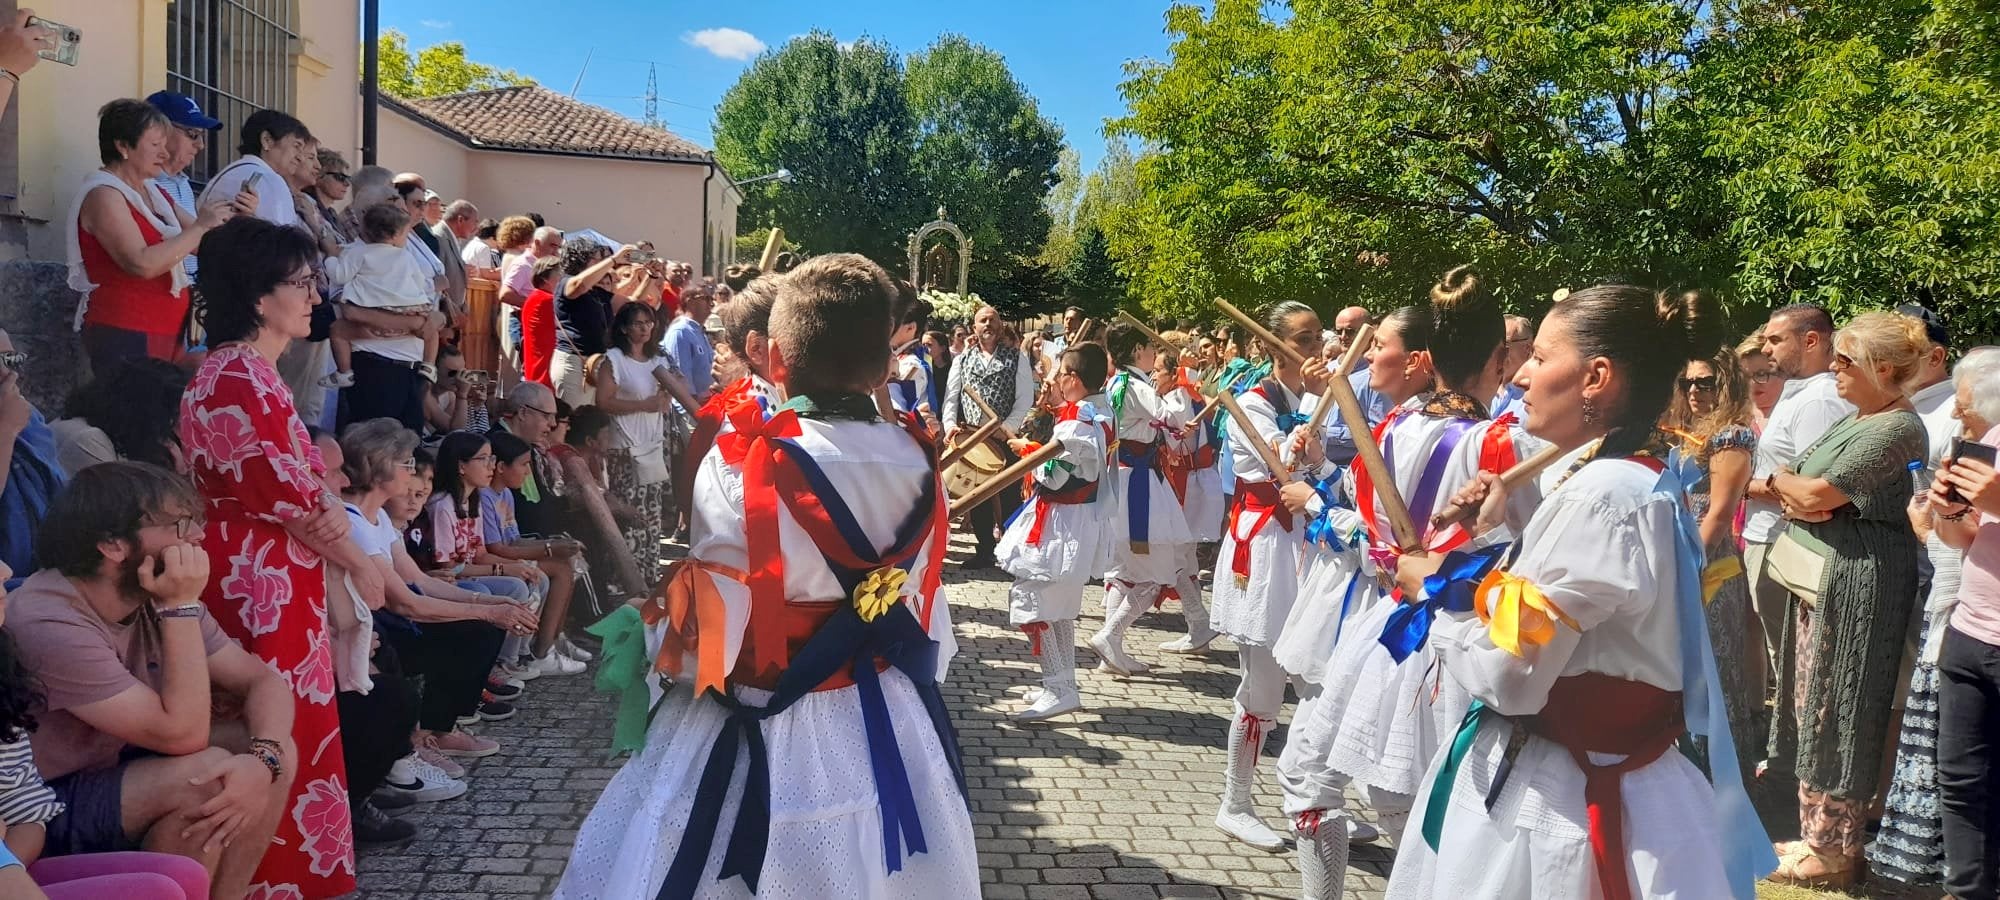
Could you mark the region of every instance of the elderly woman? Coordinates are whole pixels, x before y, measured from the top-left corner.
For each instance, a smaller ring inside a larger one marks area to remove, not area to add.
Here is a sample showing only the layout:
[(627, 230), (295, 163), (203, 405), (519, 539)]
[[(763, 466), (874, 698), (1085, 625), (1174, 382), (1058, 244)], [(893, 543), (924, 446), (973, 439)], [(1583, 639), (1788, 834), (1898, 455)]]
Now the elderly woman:
[(1894, 313), (1866, 313), (1836, 332), (1834, 370), (1838, 394), (1857, 410), (1838, 422), (1790, 467), (1772, 474), (1767, 482), (1791, 523), (1769, 554), (1773, 576), (1792, 591), (1791, 613), (1777, 642), (1779, 687), (1770, 743), (1771, 758), (1792, 767), (1799, 780), (1801, 840), (1777, 846), (1781, 863), (1772, 880), (1838, 887), (1860, 877), (1869, 806), (1877, 795), (1909, 621), (1916, 605), (1918, 545), (1906, 512), (1914, 490), (1909, 465), (1924, 458), (1928, 444), (1924, 425), (1912, 409), (1907, 388), (1921, 366), (1929, 341), (1920, 322)]
[(213, 231), (201, 244), (200, 288), (204, 298), (204, 324), (215, 346), (189, 385), (181, 409), (180, 436), (196, 486), (205, 501), (205, 548), (215, 574), (202, 598), (223, 630), (276, 671), (286, 674), (296, 699), (292, 738), (302, 754), (285, 817), (255, 876), (258, 883), (293, 885), (302, 897), (332, 897), (355, 890), (353, 847), (327, 619), (323, 558), (347, 570), (364, 600), (380, 605), (384, 580), (350, 538), (345, 510), (320, 486), (325, 467), (273, 363), (289, 344), (307, 334), (316, 297), (312, 277), (313, 248), (304, 232), (244, 216)]
[(119, 99), (99, 109), (98, 144), (103, 167), (85, 176), (65, 230), (69, 285), (82, 295), (78, 320), (83, 346), (95, 372), (108, 374), (124, 359), (141, 356), (172, 360), (180, 357), (191, 281), (182, 260), (197, 249), (204, 235), (239, 211), (255, 210), (255, 195), (233, 194), (231, 201), (203, 203), (193, 218), (179, 208), (153, 179), (162, 174), (171, 122), (157, 108), (139, 100)]
[(348, 198), (352, 187), (348, 162), (340, 153), (330, 148), (321, 147), (317, 152), (318, 169), (313, 184), (304, 189), (304, 193), (313, 200), (324, 226), (333, 229), (333, 236), (339, 244), (353, 240), (354, 234), (348, 230), (342, 216), (333, 207)]
[(315, 141), (307, 127), (293, 116), (274, 109), (261, 109), (246, 118), (240, 130), (239, 158), (210, 179), (197, 204), (201, 207), (247, 194), (248, 207), (240, 211), (277, 225), (301, 225), (290, 180), (301, 168), (300, 157), (310, 152)]

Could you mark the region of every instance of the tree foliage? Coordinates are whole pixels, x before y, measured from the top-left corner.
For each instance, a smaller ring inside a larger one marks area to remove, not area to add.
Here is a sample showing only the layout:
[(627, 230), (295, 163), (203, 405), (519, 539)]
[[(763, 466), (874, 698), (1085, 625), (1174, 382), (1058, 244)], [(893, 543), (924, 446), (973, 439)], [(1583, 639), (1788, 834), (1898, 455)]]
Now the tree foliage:
[(405, 34), (390, 28), (378, 37), (378, 81), (381, 92), (400, 98), (425, 98), (511, 86), (535, 84), (534, 80), (509, 69), (504, 69), (468, 60), (465, 45), (454, 40), (424, 47), (412, 56)]
[(1212, 12), (1181, 5), (1168, 12), (1172, 59), (1134, 67), (1124, 88), (1131, 111), (1117, 126), (1147, 145), (1138, 165), (1139, 197), (1108, 232), (1112, 254), (1152, 309), (1191, 312), (1210, 296), (1386, 305), (1413, 300), (1440, 270), (1474, 260), (1510, 301), (1532, 308), (1553, 289), (1618, 276), (1716, 289), (1742, 309), (1813, 299), (1846, 309), (1922, 298), (1967, 316), (1992, 305), (1995, 192), (2000, 190), (1993, 66), (1966, 49), (1993, 32), (1993, 13), (1899, 0), (1842, 0), (1800, 8), (1761, 0), (1727, 5), (1691, 0), (1596, 0), (1559, 4), (1506, 0), (1297, 0), (1278, 18), (1255, 0), (1217, 0)]
[(943, 206), (975, 243), (970, 288), (1006, 311), (1050, 302), (1047, 271), (1030, 271), (1050, 222), (1042, 201), (1054, 179), (1062, 135), (1039, 111), (998, 54), (958, 37), (946, 36), (904, 64), (892, 48), (867, 38), (845, 45), (818, 31), (761, 55), (722, 99), (715, 127), (717, 156), (728, 170), (748, 178), (787, 167), (795, 176), (791, 184), (766, 183), (748, 187), (739, 220), (747, 228), (777, 225), (807, 253), (859, 251), (903, 275), (908, 236)]

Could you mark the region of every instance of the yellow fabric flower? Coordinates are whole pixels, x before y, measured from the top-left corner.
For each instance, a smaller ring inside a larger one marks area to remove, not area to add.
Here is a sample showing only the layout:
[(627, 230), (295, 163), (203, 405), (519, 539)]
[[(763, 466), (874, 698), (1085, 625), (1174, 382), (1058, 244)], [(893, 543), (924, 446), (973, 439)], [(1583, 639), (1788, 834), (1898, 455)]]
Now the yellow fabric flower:
[(900, 592), (909, 575), (905, 570), (895, 567), (881, 567), (870, 572), (854, 590), (853, 599), (857, 613), (864, 622), (873, 622), (901, 600)]
[(1555, 622), (1560, 621), (1574, 629), (1581, 630), (1577, 623), (1549, 601), (1533, 583), (1524, 578), (1497, 569), (1487, 575), (1477, 590), (1475, 609), (1489, 629), (1489, 635), (1496, 646), (1518, 657), (1523, 655), (1522, 645), (1544, 645), (1555, 637)]
[(1709, 563), (1704, 570), (1702, 578), (1702, 598), (1704, 606), (1711, 602), (1720, 588), (1733, 578), (1746, 573), (1740, 558), (1734, 555)]

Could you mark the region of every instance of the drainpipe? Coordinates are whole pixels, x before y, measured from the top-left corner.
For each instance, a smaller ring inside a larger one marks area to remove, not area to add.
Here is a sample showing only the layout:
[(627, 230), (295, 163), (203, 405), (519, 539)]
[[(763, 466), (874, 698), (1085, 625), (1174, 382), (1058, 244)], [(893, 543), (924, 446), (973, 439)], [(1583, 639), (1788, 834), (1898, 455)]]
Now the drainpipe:
[(712, 151), (708, 156), (708, 173), (704, 180), (702, 202), (702, 229), (701, 240), (702, 244), (703, 276), (712, 278), (714, 274), (710, 271), (714, 261), (711, 256), (712, 244), (710, 226), (710, 185), (717, 172), (717, 168)]
[(361, 165), (375, 165), (377, 161), (378, 131), (379, 47), (379, 0), (364, 0), (363, 41), (362, 103), (361, 118)]

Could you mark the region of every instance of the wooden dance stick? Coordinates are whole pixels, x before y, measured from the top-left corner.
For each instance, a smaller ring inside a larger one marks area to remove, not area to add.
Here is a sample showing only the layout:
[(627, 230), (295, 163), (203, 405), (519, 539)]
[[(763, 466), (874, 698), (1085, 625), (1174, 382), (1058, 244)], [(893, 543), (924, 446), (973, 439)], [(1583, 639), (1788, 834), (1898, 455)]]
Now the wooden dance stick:
[(1094, 319), (1086, 317), (1079, 322), (1078, 326), (1074, 332), (1065, 332), (1064, 339), (1065, 350), (1080, 343), (1088, 342), (1090, 334), (1095, 327)]
[[(1563, 455), (1563, 451), (1552, 445), (1521, 461), (1501, 474), (1500, 479), (1504, 489), (1512, 489), (1535, 476)], [(1444, 528), (1471, 518), (1478, 510), (1478, 505), (1452, 505), (1432, 518), (1433, 530)]]
[(1290, 471), (1283, 464), (1279, 455), (1261, 436), (1250, 419), (1229, 391), (1225, 389), (1217, 394), (1215, 399), (1227, 410), (1244, 438), (1256, 451), (1271, 473), (1271, 481), (1280, 483)]
[(961, 384), (961, 393), (975, 402), (989, 422), (1000, 423), (999, 431), (1003, 438), (1010, 441), (1015, 439), (1016, 435), (1004, 425), (1004, 421), (986, 401), (971, 389), (970, 385)]
[(960, 459), (974, 447), (986, 441), (1002, 426), (998, 419), (990, 419), (975, 430), (964, 440), (946, 449), (939, 459), (938, 466), (940, 472)]
[(1163, 347), (1172, 347), (1176, 346), (1165, 339), (1157, 332), (1124, 310), (1119, 310), (1118, 318), (1140, 330), (1150, 341)]
[[(1346, 377), (1334, 377), (1329, 372), (1327, 392), (1337, 405), (1356, 447), (1357, 457), (1370, 477), (1396, 542), (1405, 553), (1422, 549), (1422, 541), (1407, 506), (1375, 441), (1364, 411)], [(1295, 365), (1302, 367), (1306, 362), (1303, 355), (1226, 300), (1218, 298), (1213, 301), (1215, 306), (1267, 345), (1274, 354), (1282, 355)]]
[(784, 241), (784, 233), (782, 228), (773, 227), (767, 238), (767, 242), (760, 257), (759, 269), (762, 274), (773, 274), (773, 268), (782, 250)]
[(950, 502), (949, 515), (955, 518), (982, 504), (1000, 492), (1017, 483), (1036, 467), (1060, 455), (1063, 449), (1061, 441), (1053, 440), (1004, 469), (966, 495)]
[[(1336, 379), (1346, 381), (1348, 374), (1356, 361), (1372, 339), (1374, 328), (1371, 324), (1363, 324), (1356, 333), (1351, 344), (1337, 362), (1338, 368), (1328, 374), (1329, 380)], [(1306, 434), (1311, 435), (1319, 434), (1326, 415), (1336, 404), (1329, 402), (1324, 402), (1324, 398), (1306, 425)]]
[(578, 486), (581, 502), (589, 522), (595, 529), (619, 579), (636, 592), (643, 589), (650, 582), (642, 575), (646, 571), (657, 573), (661, 570), (657, 550), (648, 567), (642, 567), (622, 537), (622, 532), (605, 499), (603, 491), (580, 459), (572, 458), (562, 466), (570, 484)]
[(1224, 406), (1218, 394), (1223, 393), (1231, 393), (1236, 385), (1241, 383), (1242, 379), (1249, 374), (1250, 370), (1246, 369), (1239, 373), (1226, 384), (1217, 384), (1218, 396), (1210, 397), (1207, 402), (1194, 416), (1190, 421), (1190, 427), (1198, 427), (1204, 424), (1207, 418)]

